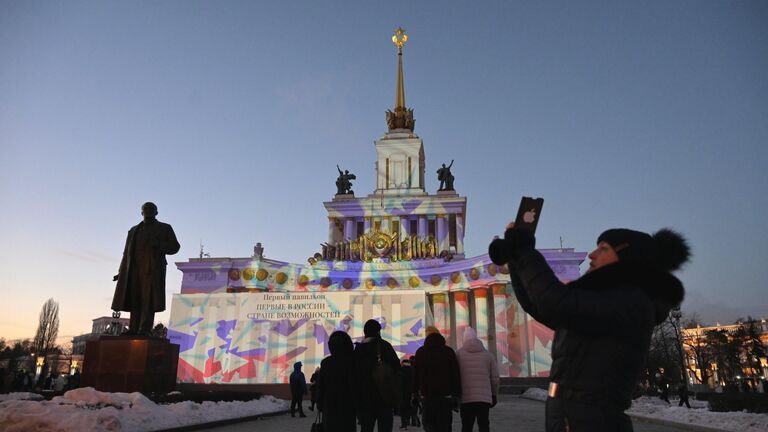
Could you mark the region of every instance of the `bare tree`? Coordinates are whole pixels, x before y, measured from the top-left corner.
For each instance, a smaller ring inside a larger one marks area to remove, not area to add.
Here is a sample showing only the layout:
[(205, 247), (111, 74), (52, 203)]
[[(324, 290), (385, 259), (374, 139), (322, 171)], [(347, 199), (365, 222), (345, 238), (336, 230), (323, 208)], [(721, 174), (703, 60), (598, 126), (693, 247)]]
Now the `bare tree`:
[(58, 303), (51, 298), (46, 301), (41, 310), (39, 317), (39, 323), (36, 334), (33, 341), (33, 346), (36, 354), (45, 359), (47, 355), (55, 348), (59, 327), (59, 308)]

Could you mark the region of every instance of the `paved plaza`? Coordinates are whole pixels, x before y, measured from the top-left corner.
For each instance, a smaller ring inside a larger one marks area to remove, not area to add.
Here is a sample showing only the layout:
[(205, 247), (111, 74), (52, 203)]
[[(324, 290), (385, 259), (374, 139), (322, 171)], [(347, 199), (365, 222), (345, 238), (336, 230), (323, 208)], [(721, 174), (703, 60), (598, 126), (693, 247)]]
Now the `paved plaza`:
[[(491, 410), (490, 418), (491, 422), (491, 432), (539, 432), (544, 430), (544, 403), (509, 395), (502, 395), (498, 405)], [(205, 429), (209, 431), (226, 432), (306, 432), (310, 430), (315, 413), (306, 409), (307, 418), (293, 418), (288, 414), (260, 419), (227, 426)], [(690, 431), (690, 429), (671, 427), (650, 423), (634, 421), (635, 432), (675, 432)], [(457, 412), (454, 416), (453, 432), (460, 432), (461, 428)], [(395, 426), (393, 432), (399, 431), (399, 417), (395, 417)], [(412, 431), (423, 431), (418, 427), (408, 427)]]

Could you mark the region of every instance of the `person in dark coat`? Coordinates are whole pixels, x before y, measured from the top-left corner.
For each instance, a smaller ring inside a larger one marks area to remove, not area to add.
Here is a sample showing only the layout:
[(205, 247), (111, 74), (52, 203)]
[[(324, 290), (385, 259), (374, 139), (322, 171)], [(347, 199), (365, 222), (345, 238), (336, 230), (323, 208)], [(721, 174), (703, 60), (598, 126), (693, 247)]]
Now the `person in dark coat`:
[(407, 429), (412, 415), (413, 407), (410, 405), (413, 398), (413, 372), (409, 358), (401, 360), (401, 383), (402, 395), (400, 404), (398, 408), (398, 412), (401, 419), (401, 425), (400, 429)]
[(685, 239), (675, 232), (664, 229), (652, 235), (627, 229), (610, 229), (599, 235), (596, 249), (591, 253), (589, 269), (584, 276), (566, 285), (557, 278), (544, 258), (535, 248), (535, 237), (530, 230), (509, 226), (503, 239), (495, 239), (489, 247), (489, 255), (496, 265), (508, 264), (515, 296), (523, 309), (535, 319), (555, 331), (552, 352), (549, 395), (546, 405), (546, 430), (551, 432), (568, 430), (613, 431), (632, 431), (632, 423), (623, 411), (630, 406), (632, 393), (640, 378), (647, 358), (653, 328), (667, 318), (671, 309), (681, 303), (685, 292), (682, 283), (671, 273), (688, 260), (690, 252)]
[(171, 225), (160, 222), (156, 219), (158, 213), (156, 204), (149, 202), (142, 205), (142, 213), (144, 220), (129, 230), (118, 274), (113, 278), (117, 283), (112, 304), (113, 311), (130, 311), (130, 323), (127, 335), (149, 335), (154, 325), (154, 314), (165, 310), (165, 283), (167, 262), (165, 256), (177, 253), (180, 247)]
[(309, 409), (314, 411), (314, 407), (317, 402), (317, 385), (319, 377), (320, 368), (318, 366), (315, 370), (311, 376), (310, 381), (310, 404)]
[(687, 386), (686, 383), (681, 383), (678, 390), (680, 400), (678, 406), (682, 407), (684, 403), (689, 410), (691, 407), (689, 401), (689, 391)]
[(657, 377), (659, 381), (659, 385), (660, 391), (659, 399), (666, 402), (668, 404), (672, 404), (669, 400), (669, 379), (662, 375), (658, 374), (657, 373)]
[(435, 327), (431, 326), (426, 329), (427, 335), (423, 346), (417, 350), (414, 362), (414, 390), (420, 394), (423, 412), (422, 419), (423, 427), (426, 432), (450, 432), (452, 425), (452, 410), (458, 410), (462, 393), (459, 364), (455, 352), (446, 343), (445, 339)]
[(294, 363), (294, 369), (289, 378), (289, 383), (292, 399), (290, 408), (292, 417), (295, 417), (295, 412), (298, 407), (299, 417), (306, 417), (303, 411), (302, 403), (303, 397), (307, 392), (307, 386), (305, 376), (301, 370), (302, 366), (301, 361)]
[(329, 336), (328, 344), (330, 355), (322, 360), (317, 379), (317, 406), (322, 415), (322, 421), (325, 431), (344, 432), (356, 432), (357, 426), (356, 409), (357, 405), (356, 396), (357, 392), (355, 374), (350, 372), (354, 370), (353, 347), (352, 340), (346, 332), (336, 331)]
[(358, 414), (361, 426), (361, 432), (373, 432), (375, 424), (378, 432), (391, 432), (393, 427), (393, 418), (395, 406), (391, 403), (386, 402), (381, 395), (382, 389), (377, 388), (373, 376), (374, 367), (377, 363), (378, 353), (380, 352), (382, 363), (391, 367), (395, 376), (399, 375), (400, 363), (397, 355), (390, 343), (382, 339), (380, 334), (381, 326), (376, 320), (370, 319), (364, 325), (364, 340), (357, 347), (354, 352), (355, 369), (357, 374), (358, 402)]

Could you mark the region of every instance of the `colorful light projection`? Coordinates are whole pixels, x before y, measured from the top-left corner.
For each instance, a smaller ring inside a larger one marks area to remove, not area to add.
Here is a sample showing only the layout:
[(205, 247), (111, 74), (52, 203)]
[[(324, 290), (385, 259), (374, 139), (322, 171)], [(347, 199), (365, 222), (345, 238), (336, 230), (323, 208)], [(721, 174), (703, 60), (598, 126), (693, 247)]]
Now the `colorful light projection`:
[(178, 294), (173, 297), (168, 336), (171, 341), (180, 345), (178, 381), (192, 383), (250, 384), (255, 383), (287, 383), (294, 362), (301, 361), (304, 365), (304, 371), (311, 373), (329, 353), (326, 341), (334, 330), (347, 331), (356, 343), (363, 339), (363, 323), (372, 317), (382, 324), (382, 336), (391, 343), (400, 357), (412, 355), (423, 344), (425, 321), (425, 296), (423, 291), (392, 291), (228, 293), (218, 294)]

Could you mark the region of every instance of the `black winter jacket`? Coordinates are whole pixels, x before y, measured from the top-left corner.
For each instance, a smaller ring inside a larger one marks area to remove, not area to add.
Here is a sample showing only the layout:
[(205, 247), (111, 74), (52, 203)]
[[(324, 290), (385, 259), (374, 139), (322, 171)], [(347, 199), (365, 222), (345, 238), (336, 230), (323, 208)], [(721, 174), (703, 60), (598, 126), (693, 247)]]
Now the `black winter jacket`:
[(535, 319), (555, 331), (552, 353), (551, 381), (578, 393), (581, 399), (624, 410), (630, 406), (632, 392), (638, 382), (645, 364), (654, 326), (666, 319), (670, 309), (682, 302), (684, 291), (682, 283), (670, 273), (620, 262), (597, 269), (566, 285), (557, 278), (541, 254), (533, 248), (516, 251), (509, 264), (513, 288), (522, 308)]
[(432, 333), (425, 338), (424, 345), (416, 351), (414, 362), (414, 391), (418, 392), (425, 397), (436, 397), (455, 396), (460, 397), (462, 393), (460, 373), (458, 361), (454, 350), (446, 344), (444, 337), (438, 333)]
[(396, 375), (400, 375), (400, 363), (397, 354), (390, 343), (378, 337), (367, 337), (356, 348), (354, 352), (354, 360), (358, 391), (358, 410), (369, 411), (373, 409), (378, 405), (386, 404), (380, 396), (373, 379), (373, 370), (378, 361), (377, 356), (377, 345), (380, 349), (382, 362), (391, 366)]

